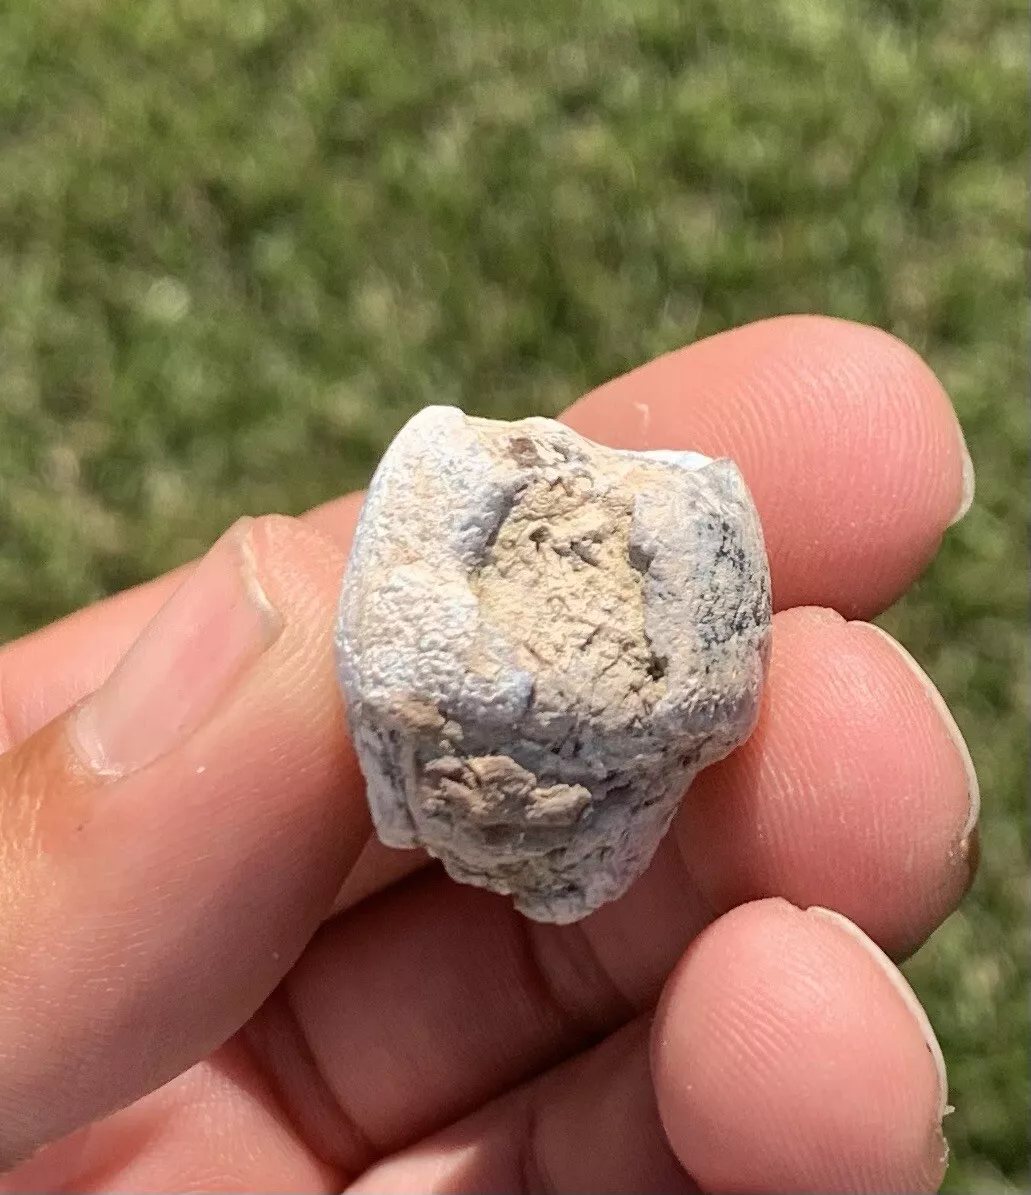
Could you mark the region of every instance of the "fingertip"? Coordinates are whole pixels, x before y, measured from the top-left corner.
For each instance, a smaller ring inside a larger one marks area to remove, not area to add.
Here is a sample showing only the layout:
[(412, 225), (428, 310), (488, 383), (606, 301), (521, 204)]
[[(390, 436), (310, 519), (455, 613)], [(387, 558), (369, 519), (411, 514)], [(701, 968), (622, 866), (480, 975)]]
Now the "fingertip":
[(310, 589), (323, 595), (337, 586), (342, 578), (345, 556), (334, 535), (310, 519), (278, 514), (266, 514), (250, 520), (250, 539), (254, 546), (256, 568), (264, 585)]
[(832, 607), (851, 617), (867, 617), (889, 605), (930, 563), (944, 532), (970, 497), (972, 472), (958, 420), (935, 374), (914, 351), (884, 330), (821, 316), (792, 314), (733, 329), (664, 356), (594, 391), (572, 407), (565, 417), (579, 432), (619, 447), (694, 449), (713, 456), (728, 455), (738, 463), (755, 498), (767, 537), (777, 609), (804, 604)]
[(832, 916), (804, 912), (778, 899), (739, 907), (709, 928), (687, 952), (666, 986), (653, 1027), (652, 1062), (658, 1105), (666, 1133), (683, 1166), (708, 1190), (907, 1191), (936, 1189), (944, 1171), (940, 1073), (920, 1019), (884, 969), (892, 966)]
[[(115, 668), (143, 627), (197, 564), (194, 560), (160, 577), (102, 600), (8, 645), (0, 653), (0, 750), (23, 740), (98, 686)], [(350, 547), (364, 495), (358, 492), (333, 500), (288, 523), (305, 524), (337, 547), (342, 561)]]
[(935, 1070), (939, 1095), (938, 1106), (939, 1123), (948, 1108), (948, 1082), (946, 1064), (941, 1048), (929, 1019), (911, 987), (899, 969), (881, 948), (853, 922), (837, 911), (817, 906), (811, 906), (805, 912), (834, 926), (860, 947), (880, 970), (907, 1009), (925, 1042)]
[(342, 552), (347, 553), (350, 549), (355, 529), (365, 498), (365, 491), (355, 491), (314, 508), (303, 516), (304, 522), (332, 540)]
[(819, 904), (841, 909), (896, 958), (910, 954), (959, 904), (977, 858), (969, 840), (977, 803), (965, 749), (954, 735), (952, 717), (924, 674), (881, 632), (822, 608), (798, 607), (775, 615), (772, 655), (758, 724), (750, 739), (727, 759), (699, 774), (673, 823), (673, 836), (693, 878), (717, 910), (778, 893), (801, 906)]
[(857, 622), (849, 624), (854, 634), (876, 638), (879, 649), (886, 650), (886, 656), (896, 668), (899, 664), (915, 682), (915, 691), (922, 696), (942, 729), (941, 744), (946, 751), (951, 751), (961, 770), (965, 781), (965, 814), (956, 845), (959, 851), (969, 853), (969, 842), (979, 820), (981, 801), (979, 780), (974, 762), (965, 739), (949, 707), (933, 682), (922, 667), (905, 647), (875, 623)]

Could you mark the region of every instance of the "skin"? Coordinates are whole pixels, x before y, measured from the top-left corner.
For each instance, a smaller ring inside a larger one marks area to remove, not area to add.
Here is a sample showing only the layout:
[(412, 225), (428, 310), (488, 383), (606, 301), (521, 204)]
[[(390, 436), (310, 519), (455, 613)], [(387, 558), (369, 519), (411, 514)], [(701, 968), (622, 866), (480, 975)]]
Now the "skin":
[(192, 566), (83, 611), (0, 651), (0, 1170), (0, 1191), (188, 1190), (371, 1191), (933, 1191), (944, 1173), (941, 1079), (922, 1019), (889, 962), (913, 951), (960, 902), (976, 858), (969, 759), (929, 681), (867, 620), (900, 596), (927, 564), (964, 500), (964, 447), (954, 412), (932, 373), (912, 352), (882, 332), (836, 321), (794, 316), (732, 331), (665, 357), (582, 398), (563, 418), (580, 432), (613, 446), (689, 448), (738, 460), (760, 509), (769, 546), (776, 608), (773, 660), (759, 728), (743, 749), (699, 777), (649, 872), (626, 897), (573, 927), (535, 926), (498, 897), (452, 884), (417, 852), (389, 852), (371, 840), (359, 773), (344, 730), (328, 641), (359, 496), (348, 496), (297, 519), (266, 517), (252, 524), (253, 567), (283, 619), (280, 637), (188, 736), (146, 768), (118, 780), (88, 771), (69, 743), (70, 707), (99, 686)]

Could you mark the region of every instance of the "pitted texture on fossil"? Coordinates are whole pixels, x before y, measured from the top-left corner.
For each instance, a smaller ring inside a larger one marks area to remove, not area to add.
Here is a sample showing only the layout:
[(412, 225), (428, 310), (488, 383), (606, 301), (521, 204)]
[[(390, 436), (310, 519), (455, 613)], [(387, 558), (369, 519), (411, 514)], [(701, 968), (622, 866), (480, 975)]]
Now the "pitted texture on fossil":
[(407, 423), (382, 459), (363, 507), (342, 595), (336, 637), (340, 678), (377, 833), (391, 847), (425, 846), (459, 880), (511, 895), (524, 914), (543, 921), (571, 922), (623, 893), (647, 866), (694, 774), (744, 741), (755, 723), (769, 648), (771, 617), (769, 574), (758, 517), (736, 465), (691, 453), (619, 451), (595, 445), (554, 421), (536, 418), (505, 423), (467, 417), (455, 408), (430, 406)]

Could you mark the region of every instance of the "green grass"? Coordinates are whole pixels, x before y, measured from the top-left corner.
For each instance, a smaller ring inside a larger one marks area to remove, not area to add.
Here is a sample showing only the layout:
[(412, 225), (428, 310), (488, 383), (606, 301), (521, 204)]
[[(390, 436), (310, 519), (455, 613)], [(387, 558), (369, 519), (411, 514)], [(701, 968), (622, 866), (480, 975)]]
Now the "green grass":
[(1026, 239), (1026, 11), (1016, 0), (695, 0), (395, 0), (0, 0), (0, 639), (16, 635), (193, 555), (240, 511), (298, 510), (363, 482), (392, 432), (428, 400), (456, 402), (486, 414), (553, 413), (591, 385), (689, 340), (775, 312), (819, 311), (888, 327), (926, 356), (956, 401), (977, 467), (978, 503), (917, 589), (885, 619), (939, 682), (970, 742), (984, 789), (983, 869), (967, 904), (907, 968), (940, 1033), (953, 1085), (951, 1191), (1014, 1191), (1028, 1188), (1027, 560)]

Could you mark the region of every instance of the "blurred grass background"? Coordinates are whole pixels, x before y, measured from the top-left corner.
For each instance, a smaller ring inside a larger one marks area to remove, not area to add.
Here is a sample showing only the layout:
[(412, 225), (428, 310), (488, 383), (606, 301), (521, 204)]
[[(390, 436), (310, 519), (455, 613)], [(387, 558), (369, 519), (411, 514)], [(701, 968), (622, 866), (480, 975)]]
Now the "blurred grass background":
[(429, 401), (458, 403), (483, 414), (554, 413), (586, 389), (663, 351), (750, 319), (791, 311), (823, 312), (880, 325), (905, 339), (932, 363), (958, 406), (978, 472), (978, 502), (914, 592), (884, 619), (938, 681), (969, 740), (984, 789), (983, 869), (968, 902), (907, 968), (944, 1044), (953, 1090), (951, 1192), (1028, 1190), (1027, 533), (1027, 13), (1017, 0), (691, 0), (177, 0), (0, 0), (0, 639), (12, 637), (196, 554), (240, 511), (299, 510), (365, 482), (386, 441), (412, 411)]

